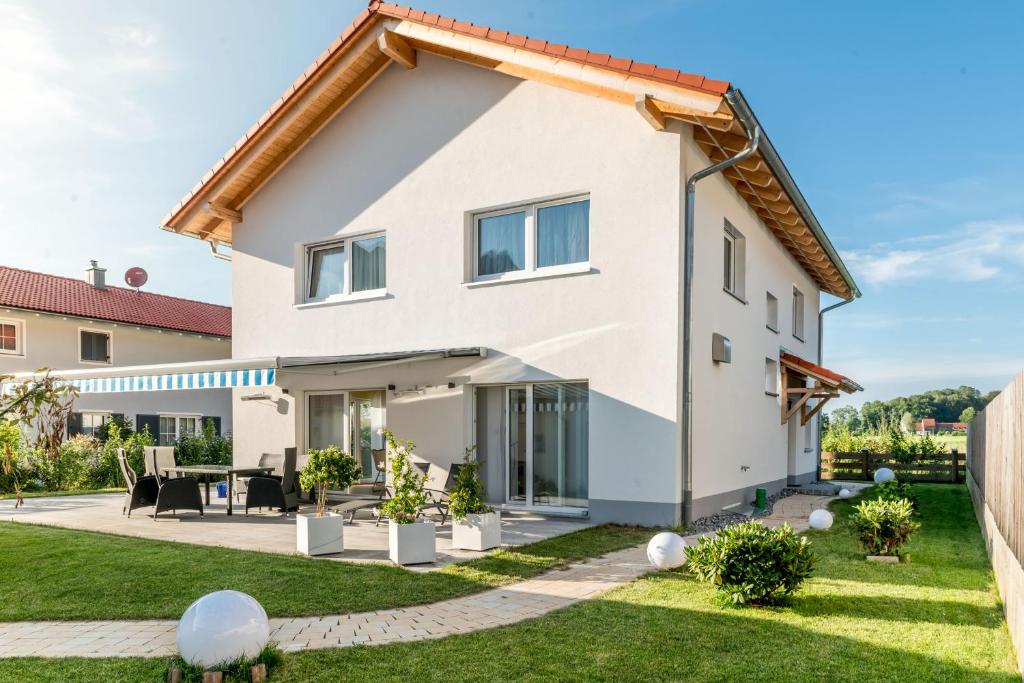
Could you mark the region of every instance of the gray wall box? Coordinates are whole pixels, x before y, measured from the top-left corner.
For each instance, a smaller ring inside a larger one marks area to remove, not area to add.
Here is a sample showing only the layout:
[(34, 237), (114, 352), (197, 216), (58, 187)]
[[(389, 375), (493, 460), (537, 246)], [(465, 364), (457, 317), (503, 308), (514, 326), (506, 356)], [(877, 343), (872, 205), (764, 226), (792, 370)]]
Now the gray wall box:
[(731, 363), (732, 359), (731, 355), (731, 343), (730, 339), (719, 333), (713, 333), (712, 342), (712, 358), (715, 363)]

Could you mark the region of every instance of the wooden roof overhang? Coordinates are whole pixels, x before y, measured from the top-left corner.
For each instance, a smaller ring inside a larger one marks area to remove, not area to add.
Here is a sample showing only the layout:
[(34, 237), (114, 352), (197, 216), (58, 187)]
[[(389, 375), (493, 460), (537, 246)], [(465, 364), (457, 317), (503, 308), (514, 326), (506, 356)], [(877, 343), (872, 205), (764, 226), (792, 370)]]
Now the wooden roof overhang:
[[(862, 386), (845, 376), (789, 353), (781, 353), (780, 358), (781, 390), (781, 423), (785, 424), (799, 411), (801, 425), (806, 425), (814, 415), (820, 411), (828, 401), (839, 396), (840, 392), (851, 393), (862, 390)], [(791, 386), (791, 377), (801, 382), (802, 386)], [(812, 382), (812, 386), (807, 386), (808, 379)], [(811, 401), (817, 401), (812, 406)]]
[[(664, 130), (668, 119), (676, 119), (693, 126), (694, 139), (711, 162), (721, 161), (746, 145), (745, 133), (725, 97), (729, 84), (556, 45), (445, 18), (394, 5), (373, 3), (292, 85), (164, 219), (163, 228), (218, 244), (231, 244), (233, 225), (243, 222), (244, 206), (307, 142), (394, 61), (405, 68), (415, 68), (419, 50), (519, 78), (534, 80), (631, 106), (657, 130)], [(722, 174), (824, 292), (848, 299), (860, 294), (805, 203), (768, 141), (766, 148)]]

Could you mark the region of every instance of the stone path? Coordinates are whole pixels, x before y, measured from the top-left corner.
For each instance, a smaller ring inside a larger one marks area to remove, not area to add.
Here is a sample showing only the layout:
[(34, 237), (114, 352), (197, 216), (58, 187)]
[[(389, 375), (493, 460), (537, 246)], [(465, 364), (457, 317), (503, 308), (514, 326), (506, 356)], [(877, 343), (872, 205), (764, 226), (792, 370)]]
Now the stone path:
[[(632, 581), (651, 571), (644, 546), (637, 546), (546, 573), (536, 578), (469, 596), (420, 606), (344, 615), (271, 619), (271, 637), (285, 651), (432, 639), (505, 625), (540, 616), (601, 594)], [(174, 655), (176, 620), (144, 621), (28, 622), (0, 623), (0, 657), (107, 657), (130, 656), (154, 657)], [(807, 528), (807, 517), (812, 510), (826, 506), (833, 499), (829, 497), (798, 495), (779, 500), (772, 515), (761, 520), (772, 526), (789, 521), (798, 532)]]

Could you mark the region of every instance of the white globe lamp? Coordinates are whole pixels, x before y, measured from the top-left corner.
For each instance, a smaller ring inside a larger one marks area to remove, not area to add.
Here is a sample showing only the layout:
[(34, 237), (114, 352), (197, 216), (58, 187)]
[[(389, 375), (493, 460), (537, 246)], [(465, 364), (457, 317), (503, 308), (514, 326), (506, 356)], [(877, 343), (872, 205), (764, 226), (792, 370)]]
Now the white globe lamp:
[(672, 532), (662, 532), (655, 535), (648, 544), (647, 553), (651, 565), (661, 570), (673, 569), (682, 566), (686, 561), (685, 551), (686, 541), (679, 535)]
[(874, 473), (873, 478), (875, 483), (879, 484), (894, 480), (896, 479), (895, 473), (891, 469), (883, 467), (878, 469)]
[(847, 499), (853, 496), (852, 492), (848, 489), (844, 489), (839, 490), (838, 496), (843, 499)]
[(828, 511), (823, 509), (819, 509), (813, 511), (810, 515), (809, 520), (809, 524), (812, 529), (827, 530), (833, 525), (833, 515)]
[(232, 590), (212, 592), (200, 598), (188, 607), (179, 621), (176, 640), (179, 653), (183, 659), (192, 664), (208, 668), (220, 664), (234, 661), (242, 657), (255, 658), (269, 642), (270, 626), (266, 612), (257, 600), (244, 593)]

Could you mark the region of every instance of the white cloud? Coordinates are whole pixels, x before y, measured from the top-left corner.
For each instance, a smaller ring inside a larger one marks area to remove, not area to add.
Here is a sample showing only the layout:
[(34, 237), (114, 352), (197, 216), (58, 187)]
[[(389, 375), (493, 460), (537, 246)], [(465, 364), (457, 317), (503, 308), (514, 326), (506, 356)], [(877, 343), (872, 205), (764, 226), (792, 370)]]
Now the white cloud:
[(1019, 276), (1019, 267), (1024, 261), (1024, 221), (992, 221), (969, 223), (962, 228), (951, 232), (921, 236), (914, 238), (915, 248), (908, 248), (906, 244), (880, 243), (863, 250), (852, 250), (843, 254), (844, 259), (859, 278), (870, 284), (886, 284), (901, 281), (936, 279), (970, 282), (983, 281), (1001, 276), (1014, 277)]

